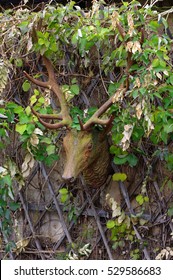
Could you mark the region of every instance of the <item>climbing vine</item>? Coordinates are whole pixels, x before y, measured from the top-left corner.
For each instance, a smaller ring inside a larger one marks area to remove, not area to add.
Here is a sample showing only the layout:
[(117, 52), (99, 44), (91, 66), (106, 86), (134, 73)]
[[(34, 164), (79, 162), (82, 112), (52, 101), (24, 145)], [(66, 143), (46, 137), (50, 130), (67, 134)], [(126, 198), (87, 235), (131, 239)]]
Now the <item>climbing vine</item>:
[[(98, 74), (104, 96), (108, 97), (114, 94), (114, 103), (106, 114), (115, 116), (111, 133), (112, 143), (110, 150), (115, 164), (120, 166), (126, 164), (132, 167), (136, 166), (143, 155), (149, 161), (155, 158), (167, 163), (168, 171), (173, 169), (173, 156), (170, 143), (173, 139), (173, 124), (172, 120), (173, 106), (173, 97), (172, 48), (172, 41), (167, 34), (168, 25), (166, 19), (151, 5), (142, 6), (138, 1), (123, 2), (119, 8), (115, 5), (107, 6), (100, 10), (100, 1), (93, 1), (93, 5), (90, 11), (85, 12), (72, 1), (65, 6), (59, 4), (55, 5), (47, 5), (40, 11), (34, 11), (22, 6), (17, 9), (9, 9), (0, 14), (0, 48), (1, 52), (0, 63), (0, 147), (2, 155), (2, 161), (0, 161), (0, 181), (1, 185), (0, 216), (5, 218), (1, 228), (5, 234), (9, 235), (10, 215), (19, 207), (14, 198), (13, 179), (22, 187), (36, 161), (44, 161), (48, 166), (58, 159), (59, 146), (57, 144), (57, 139), (60, 132), (55, 133), (47, 131), (38, 121), (37, 117), (33, 116), (30, 106), (41, 113), (53, 113), (50, 91), (46, 91), (42, 94), (41, 90), (33, 87), (23, 74), (23, 70), (30, 72), (32, 76), (39, 78), (44, 69), (40, 61), (40, 54), (49, 57), (53, 63), (60, 80), (63, 91), (70, 105), (73, 119), (73, 127), (80, 129), (78, 114), (84, 122), (96, 111), (96, 106), (89, 106), (77, 105), (76, 100), (83, 91), (87, 96), (87, 87), (93, 79), (93, 87)], [(107, 226), (112, 232), (112, 238), (115, 247), (121, 244), (120, 239), (126, 231), (129, 238), (134, 239), (129, 219), (122, 211), (117, 218), (108, 222)], [(9, 139), (15, 132), (24, 153), (22, 161), (16, 161), (16, 152), (8, 150), (11, 144)], [(140, 206), (149, 201), (144, 190), (136, 199)], [(126, 86), (125, 95), (119, 88), (121, 84)], [(123, 182), (121, 173), (120, 178), (115, 180)]]

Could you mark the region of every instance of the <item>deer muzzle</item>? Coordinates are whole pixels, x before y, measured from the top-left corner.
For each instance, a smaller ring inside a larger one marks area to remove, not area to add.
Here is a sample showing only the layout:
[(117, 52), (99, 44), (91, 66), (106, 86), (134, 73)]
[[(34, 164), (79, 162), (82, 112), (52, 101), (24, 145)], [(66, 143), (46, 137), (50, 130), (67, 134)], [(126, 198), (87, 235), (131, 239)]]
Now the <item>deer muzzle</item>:
[(75, 170), (74, 160), (71, 159), (73, 159), (72, 157), (69, 161), (68, 159), (64, 167), (64, 171), (62, 177), (65, 180), (73, 181), (78, 175)]

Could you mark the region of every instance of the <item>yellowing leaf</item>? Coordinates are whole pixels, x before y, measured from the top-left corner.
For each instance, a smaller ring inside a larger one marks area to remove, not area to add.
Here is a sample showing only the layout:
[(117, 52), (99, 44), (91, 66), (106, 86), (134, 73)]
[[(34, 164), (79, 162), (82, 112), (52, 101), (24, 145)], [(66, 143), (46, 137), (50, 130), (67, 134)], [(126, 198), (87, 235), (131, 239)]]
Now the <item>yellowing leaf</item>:
[(31, 114), (31, 110), (30, 106), (27, 106), (25, 110), (27, 116), (29, 116)]
[(109, 220), (106, 225), (108, 229), (110, 229), (114, 227), (115, 225), (115, 221), (111, 220)]
[(140, 206), (141, 205), (144, 203), (144, 199), (142, 195), (140, 193), (139, 195), (137, 195), (136, 200)]
[(126, 180), (127, 179), (127, 175), (124, 173), (115, 173), (112, 178), (113, 178), (113, 181), (122, 181), (122, 182)]
[(20, 123), (16, 124), (16, 132), (17, 132), (22, 135), (23, 135), (23, 134), (25, 131), (27, 127), (27, 124), (18, 124)]
[(32, 97), (31, 95), (30, 102), (31, 106), (35, 104), (37, 100), (36, 96), (34, 94)]

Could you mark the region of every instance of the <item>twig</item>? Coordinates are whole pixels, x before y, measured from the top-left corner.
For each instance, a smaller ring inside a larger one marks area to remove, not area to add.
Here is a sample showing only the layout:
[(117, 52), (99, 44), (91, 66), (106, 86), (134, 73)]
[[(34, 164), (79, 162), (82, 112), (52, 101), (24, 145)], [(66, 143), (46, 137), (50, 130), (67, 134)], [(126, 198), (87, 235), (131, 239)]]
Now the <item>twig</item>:
[[(162, 210), (165, 210), (163, 211), (167, 210), (167, 207), (165, 202), (160, 192), (160, 190), (157, 182), (155, 180), (154, 182), (154, 186), (158, 195), (159, 199), (161, 203), (161, 206)], [(172, 232), (173, 232), (173, 222), (172, 224), (171, 220), (170, 218), (169, 225)]]
[(94, 215), (96, 222), (102, 238), (104, 244), (108, 254), (110, 260), (113, 260), (113, 257), (108, 244), (104, 231), (100, 222), (100, 220), (95, 209), (93, 202), (89, 193), (88, 187), (86, 185), (83, 180), (83, 178), (81, 178), (82, 182), (83, 182), (83, 186), (87, 197), (87, 199), (90, 205)]
[(20, 190), (19, 194), (20, 200), (22, 204), (26, 217), (27, 220), (29, 224), (33, 237), (35, 241), (36, 246), (39, 251), (38, 253), (40, 254), (42, 260), (46, 259), (45, 258), (40, 252), (42, 251), (42, 248), (39, 240), (36, 236), (35, 233), (34, 228), (31, 221), (30, 216), (29, 216), (27, 208), (25, 204), (22, 192)]
[[(120, 181), (119, 184), (119, 186), (124, 198), (128, 209), (131, 215), (135, 215), (135, 213), (132, 207), (131, 206), (130, 201), (127, 190), (126, 186)], [(143, 241), (143, 240), (137, 229), (135, 225), (133, 225), (133, 228), (135, 232), (136, 236), (139, 239), (137, 240)], [(146, 259), (149, 260), (150, 260), (150, 256), (148, 252), (146, 247), (143, 248), (143, 252), (144, 254)], [(113, 164), (113, 168), (116, 173), (118, 170), (118, 168), (114, 165)]]
[(103, 79), (101, 69), (100, 57), (99, 50), (98, 52), (98, 62), (99, 68), (99, 72), (103, 87), (107, 95), (109, 96), (109, 94), (106, 87), (104, 82)]
[(69, 243), (72, 244), (72, 239), (69, 232), (67, 227), (63, 216), (62, 213), (60, 206), (56, 197), (56, 195), (54, 191), (51, 183), (48, 177), (47, 173), (43, 164), (41, 163), (40, 162), (40, 167), (42, 171), (42, 173), (46, 180), (48, 185), (49, 190), (51, 194), (57, 211), (59, 216), (60, 222), (62, 225), (64, 231)]
[[(87, 207), (88, 202), (87, 199), (84, 203), (76, 216), (78, 217), (76, 218), (79, 218), (85, 209), (86, 205)], [(57, 243), (54, 248), (55, 250), (58, 249), (58, 248), (61, 244), (63, 241), (65, 237), (65, 234), (64, 234)], [(69, 232), (74, 225), (76, 223), (73, 221), (72, 220), (68, 228)], [(94, 201), (97, 196), (98, 193), (96, 191), (92, 198), (92, 201)]]

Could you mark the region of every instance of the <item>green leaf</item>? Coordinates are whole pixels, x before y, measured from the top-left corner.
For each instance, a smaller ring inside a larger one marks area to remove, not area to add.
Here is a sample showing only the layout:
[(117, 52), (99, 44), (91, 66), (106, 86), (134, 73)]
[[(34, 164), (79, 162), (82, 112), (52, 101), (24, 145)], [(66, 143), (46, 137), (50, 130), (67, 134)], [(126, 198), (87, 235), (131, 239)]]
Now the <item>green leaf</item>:
[(45, 44), (45, 40), (43, 38), (39, 38), (38, 40), (38, 44), (42, 46), (43, 45)]
[(0, 199), (0, 207), (6, 207), (7, 206), (7, 202), (2, 199)]
[(145, 196), (144, 199), (145, 202), (149, 202), (149, 197)]
[(18, 25), (20, 29), (23, 34), (27, 33), (29, 29), (28, 27), (30, 23), (28, 21), (24, 21), (22, 22)]
[(58, 46), (56, 42), (55, 42), (50, 45), (50, 49), (54, 52), (57, 52), (58, 50)]
[(144, 199), (142, 195), (141, 194), (136, 197), (136, 200), (140, 206), (141, 205), (144, 203)]
[(173, 84), (173, 75), (170, 75), (169, 80), (169, 81), (171, 84), (172, 86)]
[(22, 84), (22, 88), (24, 92), (26, 92), (30, 89), (31, 85), (30, 84), (27, 80), (23, 82), (25, 83)]
[(15, 128), (16, 132), (17, 132), (21, 135), (26, 131), (27, 125), (28, 124), (18, 124), (20, 123), (16, 124), (16, 130)]
[(127, 157), (127, 161), (128, 161), (130, 166), (132, 167), (136, 166), (138, 162), (138, 158), (133, 154), (129, 154)]
[(28, 116), (24, 113), (21, 113), (19, 116), (20, 124), (28, 124), (30, 120), (30, 116)]
[(30, 136), (32, 134), (35, 128), (35, 125), (32, 123), (28, 123), (26, 129), (27, 132)]
[(61, 195), (61, 199), (60, 197), (61, 203), (65, 203), (68, 199), (68, 195), (66, 193), (65, 195)]
[(51, 144), (51, 139), (47, 137), (44, 137), (41, 141), (41, 143)]
[(173, 205), (172, 207), (168, 209), (168, 216), (172, 217), (173, 215)]
[(117, 83), (110, 83), (108, 89), (109, 94), (111, 94), (111, 95), (115, 93), (117, 89)]
[(73, 84), (70, 88), (71, 92), (75, 95), (78, 95), (79, 93), (79, 86), (75, 84)]
[(71, 81), (72, 84), (76, 84), (77, 83), (77, 79), (75, 78), (74, 77)]
[(117, 165), (125, 164), (127, 161), (128, 160), (127, 157), (122, 157), (124, 158), (117, 157), (115, 156), (113, 161), (115, 161), (113, 162)]
[(16, 106), (18, 107), (14, 108), (14, 113), (19, 114), (23, 112), (24, 110), (22, 106)]
[(54, 153), (55, 153), (55, 145), (51, 145), (47, 146), (46, 150), (48, 155), (50, 155)]
[(60, 199), (62, 203), (65, 203), (68, 199), (69, 195), (68, 190), (67, 188), (63, 188), (59, 190), (60, 195), (61, 193), (61, 198)]
[(46, 165), (48, 166), (52, 166), (53, 163), (59, 159), (57, 158), (59, 158), (57, 154), (52, 154), (46, 157), (43, 157), (43, 159)]
[(170, 133), (173, 132), (173, 122), (172, 124), (164, 125), (164, 130), (166, 133)]
[(150, 21), (149, 26), (150, 26), (152, 30), (157, 31), (157, 30), (160, 26), (161, 25), (157, 22), (159, 21)]
[(18, 107), (20, 105), (15, 104), (17, 103), (10, 102), (8, 103), (7, 104), (6, 108), (9, 109), (13, 109)]
[(63, 195), (68, 194), (68, 189), (66, 188), (61, 188), (59, 191), (60, 194)]
[(40, 104), (44, 104), (45, 102), (45, 101), (44, 97), (40, 97), (38, 100), (38, 101)]
[(158, 58), (156, 58), (152, 61), (152, 65), (154, 69), (155, 68), (159, 66), (160, 64), (160, 62)]
[(114, 228), (115, 224), (115, 221), (111, 220), (109, 220), (106, 225), (108, 229), (110, 229)]
[(34, 90), (34, 95), (37, 96), (40, 94), (39, 90), (35, 89)]
[(12, 182), (11, 176), (9, 175), (7, 175), (3, 177), (3, 183), (9, 186), (11, 186)]
[(18, 58), (16, 60), (15, 58), (15, 62), (14, 60), (16, 66), (18, 67), (22, 67), (23, 66), (23, 62), (22, 59)]
[(30, 106), (27, 106), (25, 110), (27, 116), (29, 116), (31, 114), (31, 110)]
[(15, 211), (18, 209), (19, 209), (20, 205), (19, 204), (14, 202), (10, 202), (9, 205), (10, 210)]
[(162, 99), (162, 97), (158, 92), (155, 92), (151, 94), (159, 98), (160, 99)]
[(122, 182), (126, 180), (127, 179), (127, 175), (124, 173), (115, 173), (112, 177), (113, 181), (122, 181)]

